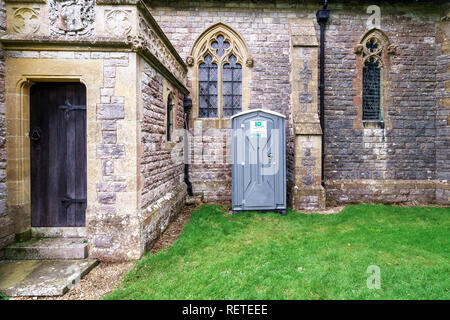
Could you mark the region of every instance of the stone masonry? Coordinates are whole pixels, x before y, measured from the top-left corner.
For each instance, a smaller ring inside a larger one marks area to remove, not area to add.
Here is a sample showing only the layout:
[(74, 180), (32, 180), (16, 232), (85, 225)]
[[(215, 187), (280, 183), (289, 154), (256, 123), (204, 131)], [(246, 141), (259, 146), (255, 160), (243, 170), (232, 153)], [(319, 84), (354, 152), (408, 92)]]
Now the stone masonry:
[[(180, 210), (183, 205), (186, 194), (186, 188), (184, 183), (183, 140), (183, 125), (184, 121), (183, 110), (183, 94), (173, 87), (165, 85), (165, 80), (159, 73), (146, 62), (142, 61), (143, 68), (142, 72), (141, 85), (142, 104), (143, 108), (141, 126), (141, 142), (140, 169), (142, 178), (141, 205), (142, 214), (141, 218), (143, 227), (142, 231), (144, 240), (143, 244), (145, 248), (150, 248), (170, 222)], [(172, 141), (166, 141), (166, 106), (164, 96), (170, 93), (174, 96), (175, 131), (172, 135)]]
[[(439, 80), (448, 77), (448, 71), (437, 61), (446, 61), (445, 46), (438, 43), (436, 28), (441, 24), (441, 30), (445, 30), (447, 18), (441, 18), (441, 8), (435, 3), (414, 3), (392, 4), (375, 1), (381, 10), (381, 30), (385, 33), (396, 52), (390, 53), (390, 64), (386, 81), (386, 95), (383, 100), (384, 128), (370, 128), (362, 124), (360, 107), (355, 100), (360, 89), (354, 49), (368, 30), (367, 2), (330, 2), (331, 17), (326, 27), (325, 168), (326, 195), (329, 203), (364, 202), (404, 202), (408, 201), (431, 202), (438, 200), (447, 204), (448, 168), (448, 124), (444, 125), (445, 109), (438, 110), (436, 106), (446, 104), (446, 100), (437, 98), (447, 92)], [(254, 68), (249, 86), (251, 93), (249, 108), (261, 107), (287, 114), (287, 169), (288, 185), (294, 186), (296, 165), (307, 173), (310, 165), (318, 165), (319, 153), (311, 160), (310, 151), (303, 155), (304, 164), (299, 164), (294, 151), (294, 124), (305, 102), (316, 100), (314, 95), (300, 95), (301, 107), (299, 111), (292, 109), (297, 97), (292, 95), (294, 71), (290, 64), (296, 52), (291, 50), (292, 36), (290, 28), (292, 21), (306, 18), (313, 22), (319, 40), (319, 30), (314, 14), (320, 6), (314, 2), (278, 1), (236, 1), (222, 2), (197, 1), (195, 7), (189, 1), (152, 1), (154, 16), (182, 57), (187, 58), (193, 44), (204, 30), (215, 23), (225, 23), (239, 33), (246, 43), (254, 59)], [(228, 163), (210, 164), (194, 163), (192, 176), (196, 193), (204, 195), (205, 201), (230, 200), (230, 167)], [(202, 154), (228, 151), (225, 138), (227, 129), (222, 129), (224, 133), (205, 138), (193, 137), (197, 140), (196, 150), (203, 150)], [(318, 207), (318, 195), (304, 197), (304, 206)], [(314, 180), (310, 174), (302, 178), (302, 186), (318, 182), (316, 171)], [(308, 68), (304, 68), (302, 79), (309, 77)]]
[(294, 155), (295, 171), (293, 189), (291, 194), (293, 210), (320, 210), (325, 208), (325, 191), (321, 184), (321, 160), (322, 133), (318, 113), (318, 68), (318, 44), (313, 19), (296, 19), (291, 23), (292, 53), (292, 70), (291, 75), (294, 133)]
[[(14, 241), (14, 229), (12, 219), (7, 215), (6, 200), (7, 196), (6, 179), (6, 162), (7, 158), (6, 147), (5, 112), (5, 97), (4, 93), (5, 87), (4, 77), (5, 73), (5, 64), (4, 57), (5, 53), (1, 44), (0, 45), (0, 249)], [(6, 7), (4, 1), (0, 1), (0, 35), (5, 33), (6, 26)], [(0, 254), (0, 260), (1, 258), (1, 252)]]
[(437, 60), (437, 78), (436, 95), (439, 101), (436, 117), (436, 167), (438, 183), (436, 187), (436, 201), (440, 203), (448, 203), (450, 198), (450, 187), (449, 183), (450, 179), (450, 4), (441, 6), (441, 17), (440, 21), (437, 25), (436, 43), (441, 46), (441, 54)]
[[(251, 78), (246, 89), (250, 91), (249, 108), (264, 108), (286, 115), (287, 139), (287, 178), (292, 186), (294, 174), (294, 145), (290, 74), (291, 69), (290, 56), (291, 47), (290, 40), (290, 20), (308, 17), (312, 19), (315, 15), (316, 4), (301, 4), (287, 1), (275, 2), (228, 1), (224, 2), (197, 1), (194, 6), (190, 1), (152, 1), (153, 15), (183, 59), (186, 59), (196, 39), (211, 25), (221, 22), (235, 30), (244, 40), (254, 61)], [(231, 140), (230, 121), (225, 128), (213, 127), (214, 131), (207, 127), (199, 127), (195, 118), (192, 124), (194, 158), (191, 175), (194, 193), (202, 195), (205, 201), (231, 201)], [(212, 164), (200, 159), (205, 157), (215, 157)], [(193, 84), (188, 78), (188, 86)], [(299, 7), (306, 9), (298, 12)]]
[[(384, 128), (364, 128), (359, 111), (354, 99), (358, 92), (359, 79), (356, 78), (356, 56), (353, 49), (368, 30), (367, 23), (366, 4), (338, 5), (331, 5), (331, 18), (327, 26), (326, 38), (325, 159), (327, 200), (333, 202), (403, 202), (407, 201), (434, 202), (436, 198), (436, 185), (439, 174), (443, 181), (448, 173), (448, 151), (442, 151), (448, 143), (448, 125), (438, 121), (437, 115), (442, 117), (443, 113), (436, 110), (439, 104), (437, 91), (441, 82), (437, 70), (442, 70), (443, 66), (437, 61), (446, 59), (441, 52), (441, 45), (437, 43), (436, 32), (436, 25), (440, 20), (440, 10), (437, 4), (404, 4), (402, 8), (384, 3), (378, 3), (381, 9), (381, 29), (395, 48), (396, 53), (391, 55), (388, 69), (389, 91), (383, 98)], [(437, 164), (438, 158), (443, 159)], [(437, 126), (442, 127), (437, 132)]]
[[(86, 8), (79, 14), (89, 16), (89, 19), (75, 20), (62, 24), (52, 19), (59, 9), (53, 2), (29, 1), (18, 9), (17, 2), (7, 3), (8, 25), (7, 34), (4, 39), (7, 75), (6, 94), (6, 117), (10, 120), (1, 132), (16, 144), (8, 144), (11, 155), (8, 159), (7, 183), (13, 190), (8, 196), (7, 213), (14, 218), (14, 223), (6, 223), (7, 216), (1, 211), (0, 241), (8, 241), (16, 234), (30, 234), (30, 212), (28, 156), (27, 142), (28, 130), (27, 105), (20, 104), (34, 81), (59, 81), (63, 79), (82, 82), (87, 87), (87, 173), (88, 179), (86, 225), (85, 232), (90, 256), (105, 261), (114, 261), (138, 259), (154, 242), (183, 205), (186, 189), (183, 179), (183, 152), (175, 141), (171, 144), (161, 140), (165, 135), (165, 123), (164, 90), (170, 89), (176, 99), (175, 127), (180, 130), (183, 126), (183, 98), (187, 91), (184, 85), (186, 72), (184, 64), (153, 19), (143, 2), (118, 5), (106, 0), (96, 4), (91, 0), (85, 0)], [(0, 205), (6, 198), (6, 188), (1, 186)], [(138, 27), (130, 22), (138, 17), (140, 22)], [(23, 24), (17, 23), (16, 16), (24, 20)], [(2, 148), (1, 159), (7, 160)], [(122, 24), (122, 28), (114, 29), (118, 24)], [(51, 20), (49, 29), (46, 18)], [(1, 77), (5, 73), (2, 64)], [(17, 90), (18, 82), (22, 86)]]

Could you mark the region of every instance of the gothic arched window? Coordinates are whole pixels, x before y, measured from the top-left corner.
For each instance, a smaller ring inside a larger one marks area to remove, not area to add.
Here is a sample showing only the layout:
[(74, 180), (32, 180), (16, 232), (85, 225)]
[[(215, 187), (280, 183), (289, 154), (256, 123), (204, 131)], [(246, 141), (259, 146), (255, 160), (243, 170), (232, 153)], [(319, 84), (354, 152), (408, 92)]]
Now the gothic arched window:
[(203, 33), (196, 42), (191, 52), (192, 55), (188, 57), (188, 65), (195, 67), (191, 74), (193, 82), (193, 100), (194, 106), (197, 112), (193, 114), (199, 118), (228, 118), (246, 108), (244, 101), (248, 101), (248, 93), (244, 92), (249, 73), (248, 69), (252, 66), (252, 60), (249, 58), (246, 46), (241, 39), (234, 31), (222, 24), (217, 24)]
[(363, 120), (382, 120), (381, 105), (381, 71), (382, 65), (381, 60), (381, 56), (383, 48), (380, 42), (377, 38), (373, 37), (364, 43), (363, 52), (364, 65), (363, 68), (363, 91), (362, 96), (363, 110)]
[(390, 64), (389, 59), (389, 54), (395, 53), (395, 48), (389, 44), (389, 40), (381, 30), (373, 29), (366, 34), (362, 39), (359, 45), (355, 48), (355, 52), (359, 56), (357, 61), (359, 77), (361, 82), (360, 92), (361, 96), (358, 100), (361, 104), (361, 115), (363, 122), (382, 122), (384, 114), (382, 105), (386, 104), (386, 99), (389, 99), (386, 93), (389, 86), (388, 75), (388, 69)]

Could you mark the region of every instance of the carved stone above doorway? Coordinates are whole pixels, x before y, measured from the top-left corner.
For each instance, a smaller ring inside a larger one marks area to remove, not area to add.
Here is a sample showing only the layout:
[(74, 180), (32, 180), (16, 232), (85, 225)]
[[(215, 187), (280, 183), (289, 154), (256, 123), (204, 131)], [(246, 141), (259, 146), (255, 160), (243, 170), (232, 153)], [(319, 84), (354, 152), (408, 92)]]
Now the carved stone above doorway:
[(13, 25), (13, 31), (19, 34), (30, 35), (36, 33), (39, 29), (40, 26), (39, 21), (40, 8), (19, 7), (21, 8), (14, 8)]
[(51, 35), (56, 36), (85, 36), (89, 37), (94, 35), (94, 19), (95, 15), (94, 8), (94, 0), (51, 0), (49, 3), (49, 14)]

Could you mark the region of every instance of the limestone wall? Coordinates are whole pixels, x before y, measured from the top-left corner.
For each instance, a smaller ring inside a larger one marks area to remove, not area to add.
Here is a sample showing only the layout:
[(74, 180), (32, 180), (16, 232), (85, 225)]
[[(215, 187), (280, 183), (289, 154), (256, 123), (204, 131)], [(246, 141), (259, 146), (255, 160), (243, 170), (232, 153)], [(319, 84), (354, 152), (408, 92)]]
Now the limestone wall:
[[(176, 97), (177, 107), (176, 126), (182, 128), (182, 98), (187, 91), (184, 86), (186, 73), (185, 66), (151, 16), (144, 4), (139, 2), (123, 2), (120, 6), (105, 0), (95, 6), (93, 0), (80, 0), (84, 5), (80, 17), (75, 9), (75, 18), (85, 17), (81, 20), (73, 19), (62, 24), (54, 19), (54, 14), (61, 16), (60, 8), (52, 2), (31, 1), (7, 3), (8, 21), (7, 35), (2, 38), (6, 60), (6, 134), (8, 138), (8, 154), (7, 185), (11, 190), (7, 198), (9, 215), (14, 221), (13, 232), (17, 234), (29, 233), (31, 225), (29, 151), (29, 106), (28, 91), (34, 82), (45, 81), (81, 81), (87, 88), (87, 171), (88, 180), (86, 224), (85, 232), (89, 246), (89, 255), (104, 261), (138, 259), (165, 227), (169, 219), (177, 213), (183, 204), (185, 192), (180, 162), (176, 162), (167, 180), (161, 176), (151, 182), (157, 170), (152, 170), (152, 165), (163, 169), (168, 163), (162, 163), (158, 153), (154, 153), (152, 139), (158, 135), (164, 136), (162, 122), (158, 128), (148, 116), (156, 100), (143, 99), (141, 80), (146, 76), (144, 70), (153, 72), (166, 88), (170, 88)], [(14, 20), (19, 14), (23, 19), (23, 25)], [(159, 116), (163, 116), (166, 109), (161, 109)], [(174, 201), (167, 201), (170, 192)], [(145, 69), (143, 60), (148, 61)], [(82, 23), (78, 27), (72, 23)]]
[(136, 54), (130, 52), (106, 51), (30, 51), (8, 50), (6, 54), (6, 69), (10, 71), (6, 75), (6, 92), (8, 96), (6, 111), (8, 122), (6, 127), (8, 140), (15, 143), (8, 143), (8, 153), (7, 184), (12, 187), (8, 197), (8, 212), (14, 220), (16, 235), (30, 230), (29, 163), (29, 147), (27, 133), (29, 129), (28, 109), (29, 105), (25, 97), (32, 83), (30, 79), (53, 81), (81, 81), (87, 87), (87, 172), (88, 178), (86, 219), (87, 235), (91, 256), (105, 259), (132, 259), (140, 256), (138, 211), (135, 199), (137, 174), (137, 149), (136, 82), (129, 81), (136, 78)]
[[(5, 84), (4, 79), (5, 71), (4, 50), (0, 43), (0, 249), (13, 241), (14, 237), (14, 233), (13, 222), (7, 214), (6, 201), (7, 194), (6, 179), (6, 132), (5, 109), (5, 93), (4, 95)], [(0, 35), (4, 34), (6, 27), (6, 9), (5, 2), (2, 0), (0, 2)]]

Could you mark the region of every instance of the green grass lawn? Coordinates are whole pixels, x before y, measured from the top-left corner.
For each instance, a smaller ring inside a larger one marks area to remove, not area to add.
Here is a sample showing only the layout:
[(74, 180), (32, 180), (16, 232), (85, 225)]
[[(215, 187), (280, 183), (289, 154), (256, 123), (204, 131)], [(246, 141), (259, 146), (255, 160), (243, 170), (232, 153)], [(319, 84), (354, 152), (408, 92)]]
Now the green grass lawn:
[[(154, 254), (147, 254), (129, 273), (120, 287), (105, 299), (450, 299), (450, 209), (431, 207), (394, 207), (379, 205), (352, 205), (337, 215), (304, 214), (291, 211), (285, 216), (273, 213), (244, 213), (237, 215), (226, 215), (221, 207), (214, 205), (204, 205), (194, 213), (178, 240), (167, 250)], [(372, 265), (379, 266), (381, 274), (381, 289), (367, 289), (367, 268)]]

